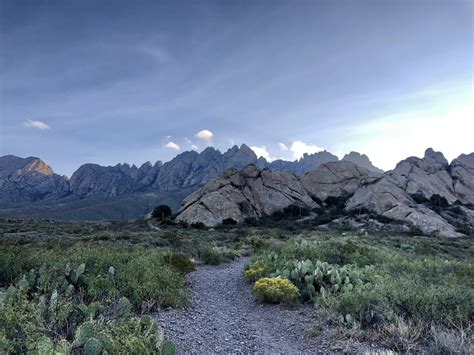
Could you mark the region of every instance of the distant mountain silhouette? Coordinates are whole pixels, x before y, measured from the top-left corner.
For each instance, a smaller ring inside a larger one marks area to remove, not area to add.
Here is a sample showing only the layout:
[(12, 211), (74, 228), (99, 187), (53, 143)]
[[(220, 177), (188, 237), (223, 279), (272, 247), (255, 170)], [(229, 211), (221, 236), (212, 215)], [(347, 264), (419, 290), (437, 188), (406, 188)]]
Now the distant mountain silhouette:
[[(102, 166), (90, 163), (80, 166), (70, 178), (55, 174), (51, 168), (39, 158), (34, 157), (22, 158), (11, 155), (0, 157), (0, 215), (23, 215), (29, 213), (33, 216), (61, 218), (63, 208), (65, 219), (94, 219), (127, 219), (140, 216), (143, 210), (164, 199), (176, 210), (184, 195), (199, 188), (228, 169), (241, 169), (250, 164), (276, 171), (287, 171), (300, 176), (324, 163), (338, 161), (337, 156), (325, 151), (312, 154), (305, 154), (301, 159), (293, 161), (278, 160), (270, 162), (258, 157), (247, 145), (243, 144), (239, 147), (235, 146), (223, 153), (211, 146), (199, 153), (195, 151), (187, 151), (178, 155), (169, 162), (163, 163), (159, 161), (153, 165), (149, 161), (138, 168), (134, 165), (120, 164), (113, 166)], [(351, 161), (373, 171), (381, 171), (372, 166), (367, 156), (352, 152), (349, 156)], [(97, 213), (96, 206), (106, 202), (108, 206), (113, 205), (115, 199), (119, 205), (121, 200), (130, 198), (134, 201), (129, 207), (118, 205), (108, 211)], [(90, 215), (87, 211), (88, 206), (90, 200)]]

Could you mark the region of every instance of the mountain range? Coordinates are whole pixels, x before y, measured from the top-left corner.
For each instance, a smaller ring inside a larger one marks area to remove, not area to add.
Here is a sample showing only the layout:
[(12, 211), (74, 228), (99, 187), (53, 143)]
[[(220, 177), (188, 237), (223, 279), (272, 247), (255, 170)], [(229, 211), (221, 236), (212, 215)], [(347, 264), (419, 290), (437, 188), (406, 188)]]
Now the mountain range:
[[(11, 155), (0, 157), (0, 216), (36, 217), (77, 220), (124, 219), (138, 218), (158, 204), (165, 203), (177, 210), (183, 198), (225, 172), (229, 169), (241, 169), (251, 164), (274, 171), (286, 171), (300, 176), (324, 163), (339, 161), (338, 157), (326, 151), (305, 155), (298, 160), (292, 161), (277, 160), (269, 162), (262, 157), (258, 158), (252, 149), (243, 143), (240, 147), (234, 146), (223, 153), (210, 146), (201, 152), (191, 151), (183, 152), (168, 162), (159, 161), (154, 164), (148, 162), (139, 167), (127, 164), (118, 164), (114, 166), (102, 166), (95, 164), (84, 164), (77, 169), (70, 178), (56, 174), (53, 169), (40, 159), (35, 157), (23, 158)], [(352, 152), (343, 157), (342, 161), (349, 161), (374, 172), (383, 172), (372, 164), (366, 155)]]

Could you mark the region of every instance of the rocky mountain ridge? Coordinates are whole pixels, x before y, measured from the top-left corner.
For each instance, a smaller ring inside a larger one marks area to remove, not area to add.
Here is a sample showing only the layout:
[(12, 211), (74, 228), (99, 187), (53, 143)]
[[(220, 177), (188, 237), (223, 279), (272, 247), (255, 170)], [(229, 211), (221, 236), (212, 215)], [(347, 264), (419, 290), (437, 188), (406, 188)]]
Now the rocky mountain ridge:
[(474, 228), (474, 153), (462, 155), (449, 164), (441, 152), (434, 152), (431, 148), (426, 150), (424, 158), (410, 157), (402, 161), (391, 171), (384, 174), (373, 172), (347, 161), (329, 162), (322, 165), (300, 177), (290, 173), (275, 172), (252, 165), (240, 171), (231, 171), (215, 179), (185, 199), (176, 220), (191, 223), (201, 222), (209, 226), (220, 224), (225, 218), (231, 218), (240, 223), (247, 218), (260, 218), (293, 205), (310, 210), (323, 206), (330, 197), (344, 200), (344, 210), (349, 214), (354, 211), (378, 215), (407, 225), (429, 235), (435, 234), (450, 237), (456, 237), (464, 234), (458, 230)]
[(223, 153), (211, 147), (207, 148), (200, 153), (193, 151), (182, 152), (170, 161), (165, 163), (159, 161), (153, 165), (149, 161), (138, 168), (134, 165), (120, 164), (105, 167), (95, 164), (84, 164), (75, 171), (69, 180), (67, 177), (55, 174), (51, 168), (38, 158), (33, 157), (21, 158), (9, 155), (0, 158), (0, 199), (3, 203), (30, 202), (41, 200), (54, 200), (68, 196), (70, 198), (112, 198), (128, 194), (179, 191), (185, 189), (196, 189), (231, 168), (241, 169), (250, 164), (255, 164), (262, 168), (268, 168), (275, 171), (287, 171), (301, 175), (323, 163), (330, 161), (338, 161), (337, 157), (325, 151), (313, 154), (305, 154), (301, 159), (291, 162), (280, 160), (268, 162), (263, 158), (259, 158), (246, 144), (235, 146)]

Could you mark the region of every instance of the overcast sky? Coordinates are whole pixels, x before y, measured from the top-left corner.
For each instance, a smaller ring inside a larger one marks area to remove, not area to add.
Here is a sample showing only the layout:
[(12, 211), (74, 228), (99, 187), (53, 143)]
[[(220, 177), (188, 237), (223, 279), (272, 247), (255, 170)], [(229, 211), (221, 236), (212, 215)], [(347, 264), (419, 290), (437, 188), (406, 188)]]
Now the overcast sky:
[(340, 156), (352, 150), (367, 154), (377, 166), (389, 170), (400, 160), (411, 155), (421, 156), (427, 146), (443, 151), (449, 160), (474, 150), (473, 35), (473, 2), (469, 0), (328, 0), (166, 1), (70, 0), (50, 1), (0, 0), (1, 41), (0, 46), (0, 155), (39, 156), (60, 173), (69, 175), (80, 165), (89, 161), (110, 166), (120, 162), (140, 164), (146, 161), (168, 160), (180, 152), (212, 145), (224, 151), (234, 144), (246, 143), (267, 158), (295, 159), (303, 153), (326, 149)]

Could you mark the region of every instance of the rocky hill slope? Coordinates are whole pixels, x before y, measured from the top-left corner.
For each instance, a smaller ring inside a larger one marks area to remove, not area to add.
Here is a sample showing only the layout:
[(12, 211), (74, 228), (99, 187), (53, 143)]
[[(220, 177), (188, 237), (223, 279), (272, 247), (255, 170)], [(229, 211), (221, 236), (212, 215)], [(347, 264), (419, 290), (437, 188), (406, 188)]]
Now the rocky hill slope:
[[(21, 158), (10, 155), (0, 158), (0, 215), (93, 220), (100, 219), (109, 219), (136, 218), (143, 215), (143, 210), (150, 209), (154, 203), (166, 203), (175, 208), (179, 206), (184, 194), (194, 191), (231, 168), (241, 169), (250, 164), (276, 171), (288, 171), (300, 175), (328, 161), (338, 161), (337, 157), (327, 152), (321, 152), (309, 155), (305, 154), (300, 160), (289, 162), (280, 160), (269, 162), (259, 157), (245, 143), (241, 147), (235, 146), (223, 153), (210, 146), (200, 153), (193, 151), (181, 153), (169, 162), (163, 163), (159, 161), (153, 165), (148, 162), (139, 167), (122, 164), (107, 167), (94, 164), (84, 164), (69, 178), (55, 174), (51, 168), (37, 157)], [(131, 200), (134, 202), (125, 207), (122, 202)], [(106, 210), (98, 209), (99, 205), (108, 206)]]
[(274, 172), (251, 165), (240, 171), (231, 171), (212, 181), (185, 199), (176, 220), (191, 223), (201, 222), (209, 226), (218, 225), (224, 218), (231, 218), (238, 222), (250, 217), (257, 218), (270, 215), (276, 211), (292, 205), (296, 205), (308, 209), (322, 206), (328, 198), (343, 198), (346, 212), (357, 211), (371, 213), (418, 228), (421, 232), (431, 235), (436, 234), (449, 237), (462, 236), (459, 230), (465, 227), (474, 228), (474, 153), (462, 155), (449, 164), (442, 154), (427, 148), (424, 158), (411, 157), (400, 162), (395, 169), (384, 174), (373, 172), (347, 161), (325, 163), (301, 177), (290, 173)]

